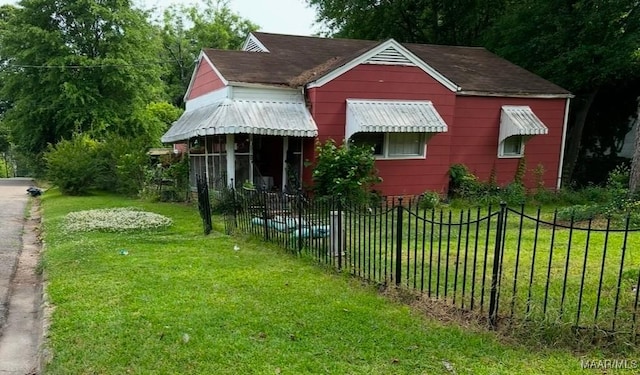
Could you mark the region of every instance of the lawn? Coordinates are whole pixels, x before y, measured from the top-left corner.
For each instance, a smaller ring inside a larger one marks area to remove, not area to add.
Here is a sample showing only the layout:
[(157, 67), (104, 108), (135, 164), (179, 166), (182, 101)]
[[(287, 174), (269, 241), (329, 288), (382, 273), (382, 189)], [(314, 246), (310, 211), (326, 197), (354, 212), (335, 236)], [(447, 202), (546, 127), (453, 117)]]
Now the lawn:
[[(48, 339), (54, 357), (45, 371), (49, 374), (301, 374), (307, 373), (349, 374), (583, 374), (580, 358), (597, 359), (596, 354), (578, 355), (566, 350), (524, 346), (506, 342), (490, 332), (431, 321), (408, 307), (381, 297), (373, 287), (363, 285), (347, 276), (330, 272), (305, 259), (297, 258), (271, 245), (220, 234), (223, 225), (218, 217), (214, 226), (217, 231), (204, 237), (197, 211), (193, 206), (144, 202), (99, 194), (88, 197), (65, 197), (50, 189), (42, 199), (45, 248), (42, 264), (48, 281), (46, 291), (54, 308)], [(111, 207), (135, 207), (170, 217), (174, 223), (169, 229), (135, 233), (71, 232), (64, 229), (64, 219), (69, 212)]]

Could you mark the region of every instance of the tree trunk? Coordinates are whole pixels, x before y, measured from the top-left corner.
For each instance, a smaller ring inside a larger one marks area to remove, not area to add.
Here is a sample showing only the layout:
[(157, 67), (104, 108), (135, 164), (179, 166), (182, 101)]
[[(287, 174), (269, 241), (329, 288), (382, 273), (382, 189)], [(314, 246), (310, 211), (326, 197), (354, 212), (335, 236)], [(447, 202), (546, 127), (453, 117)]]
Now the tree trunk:
[(630, 195), (640, 192), (640, 97), (637, 98), (638, 103), (637, 112), (635, 123), (635, 135), (634, 152), (632, 161), (631, 166), (629, 186), (629, 191)]
[(577, 162), (581, 145), (582, 136), (588, 114), (592, 104), (599, 89), (594, 89), (585, 96), (580, 104), (577, 104), (577, 108), (572, 126), (568, 130), (565, 146), (565, 152), (562, 175), (562, 185), (565, 186), (571, 182), (573, 173)]

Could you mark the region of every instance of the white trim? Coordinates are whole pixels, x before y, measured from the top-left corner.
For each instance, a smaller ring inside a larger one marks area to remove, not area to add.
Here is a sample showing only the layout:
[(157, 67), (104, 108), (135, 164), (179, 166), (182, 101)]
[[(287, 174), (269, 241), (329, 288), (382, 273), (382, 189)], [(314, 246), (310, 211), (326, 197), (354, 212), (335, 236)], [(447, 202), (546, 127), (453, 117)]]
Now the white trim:
[[(252, 33), (250, 33), (245, 40), (242, 47), (242, 51), (268, 53), (270, 52), (258, 38)], [(250, 48), (248, 47), (253, 44), (256, 48)]]
[(273, 101), (302, 102), (304, 102), (304, 98), (301, 94), (299, 90), (293, 89), (280, 88), (276, 89), (271, 87), (264, 87), (230, 86), (234, 88), (233, 95), (229, 98), (236, 100), (250, 100)]
[[(422, 153), (421, 155), (409, 155), (403, 156), (399, 155), (389, 156), (388, 152), (389, 148), (389, 135), (395, 132), (383, 132), (383, 143), (382, 147), (383, 155), (374, 155), (375, 160), (422, 160), (426, 159), (427, 153), (427, 143), (430, 138), (428, 135), (432, 133), (417, 133), (423, 146)], [(348, 144), (351, 142), (347, 142), (347, 146)]]
[(195, 82), (196, 76), (200, 66), (202, 59), (206, 61), (215, 73), (218, 76), (225, 86), (228, 86), (229, 83), (206, 55), (203, 50), (201, 50), (197, 60), (197, 63), (195, 69), (193, 69), (192, 75), (189, 84), (185, 93), (183, 97), (183, 101), (187, 102), (187, 99)]
[(495, 92), (473, 91), (466, 90), (464, 91), (458, 91), (456, 94), (460, 96), (470, 96), (493, 97), (516, 98), (528, 98), (549, 99), (568, 98), (572, 98), (575, 96), (571, 94), (543, 94), (521, 93)]
[(313, 88), (320, 87), (335, 79), (345, 73), (357, 66), (362, 64), (384, 51), (392, 48), (396, 50), (410, 61), (444, 86), (453, 92), (457, 92), (461, 89), (455, 84), (415, 55), (399, 43), (393, 39), (389, 39), (352, 60), (322, 76), (316, 80), (307, 84), (307, 88)]
[[(513, 136), (507, 137), (507, 138), (499, 142), (498, 153), (498, 158), (503, 159), (521, 158), (524, 157), (525, 147), (526, 140), (524, 136), (520, 135), (515, 135)], [(520, 137), (520, 153), (518, 154), (505, 154), (504, 151), (504, 142), (511, 137)]]
[(417, 66), (415, 64), (399, 51), (393, 47), (389, 47), (381, 52), (365, 61), (364, 64), (383, 65), (394, 65), (413, 66)]
[(209, 105), (219, 102), (231, 96), (231, 87), (227, 86), (226, 87), (213, 91), (209, 93), (190, 100), (185, 102), (185, 112), (190, 111)]
[(563, 169), (566, 137), (568, 124), (569, 115), (570, 103), (571, 98), (568, 97), (566, 100), (564, 117), (562, 133), (561, 148), (560, 153), (558, 175), (557, 179), (556, 190), (561, 188)]

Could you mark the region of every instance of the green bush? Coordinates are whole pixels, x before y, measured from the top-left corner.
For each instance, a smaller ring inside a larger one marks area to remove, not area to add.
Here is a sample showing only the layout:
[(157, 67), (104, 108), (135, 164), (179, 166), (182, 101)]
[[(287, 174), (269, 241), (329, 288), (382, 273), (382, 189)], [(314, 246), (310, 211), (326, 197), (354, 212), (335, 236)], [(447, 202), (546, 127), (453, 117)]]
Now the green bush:
[(525, 187), (521, 183), (513, 182), (504, 187), (500, 192), (500, 199), (510, 205), (519, 205), (525, 203), (527, 200), (527, 193)]
[(375, 159), (372, 148), (353, 144), (337, 146), (333, 140), (327, 140), (324, 144), (320, 143), (316, 144), (317, 157), (312, 176), (314, 184), (314, 192), (320, 198), (340, 197), (343, 201), (358, 204), (369, 203), (371, 199), (371, 193), (373, 185), (382, 181), (377, 175), (374, 163)]
[(110, 191), (131, 196), (137, 195), (143, 188), (145, 181), (145, 174), (149, 164), (149, 158), (145, 141), (141, 139), (130, 139), (122, 137), (115, 136), (107, 138), (98, 150), (99, 150), (96, 162), (99, 168), (99, 173), (97, 183), (99, 189)]
[(573, 218), (575, 222), (585, 221), (594, 218), (602, 213), (602, 208), (597, 205), (575, 205), (573, 206), (565, 207), (558, 209), (557, 214), (557, 219), (563, 221), (569, 221)]
[(440, 194), (434, 191), (425, 191), (421, 196), (419, 200), (419, 209), (432, 209), (436, 207), (440, 204), (441, 200)]
[(44, 155), (44, 159), (46, 163), (48, 180), (53, 184), (59, 187), (63, 194), (72, 195), (80, 195), (85, 194), (91, 189), (95, 187), (99, 169), (96, 160), (98, 154), (99, 144), (86, 135), (76, 134), (69, 140), (63, 140), (54, 145), (49, 145), (48, 149)]

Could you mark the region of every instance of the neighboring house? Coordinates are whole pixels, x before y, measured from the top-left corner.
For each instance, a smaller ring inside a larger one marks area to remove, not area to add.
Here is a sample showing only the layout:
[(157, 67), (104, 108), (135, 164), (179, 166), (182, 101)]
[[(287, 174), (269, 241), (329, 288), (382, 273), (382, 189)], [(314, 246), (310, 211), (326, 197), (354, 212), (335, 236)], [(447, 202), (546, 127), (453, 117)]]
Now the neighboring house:
[(185, 97), (186, 111), (162, 138), (165, 143), (189, 143), (192, 183), (197, 174), (207, 177), (211, 185), (232, 184), (240, 187), (246, 180), (275, 189), (298, 189), (303, 183), (311, 183), (311, 168), (306, 161), (314, 161), (315, 142), (333, 139), (340, 143), (345, 139), (374, 146), (376, 165), (383, 182), (375, 187), (385, 195), (419, 194), (427, 190), (446, 192), (449, 181), (448, 172), (451, 165), (462, 162), (482, 180), (487, 180), (493, 171), (500, 185), (512, 181), (521, 158), (525, 157), (528, 171), (524, 181), (531, 187), (536, 183), (532, 172), (539, 164), (544, 167), (543, 182), (546, 187), (555, 188), (559, 186), (569, 104), (571, 93), (481, 48), (399, 43), (392, 39), (382, 42), (283, 35), (255, 32), (248, 36), (242, 51), (204, 49), (201, 54)]

